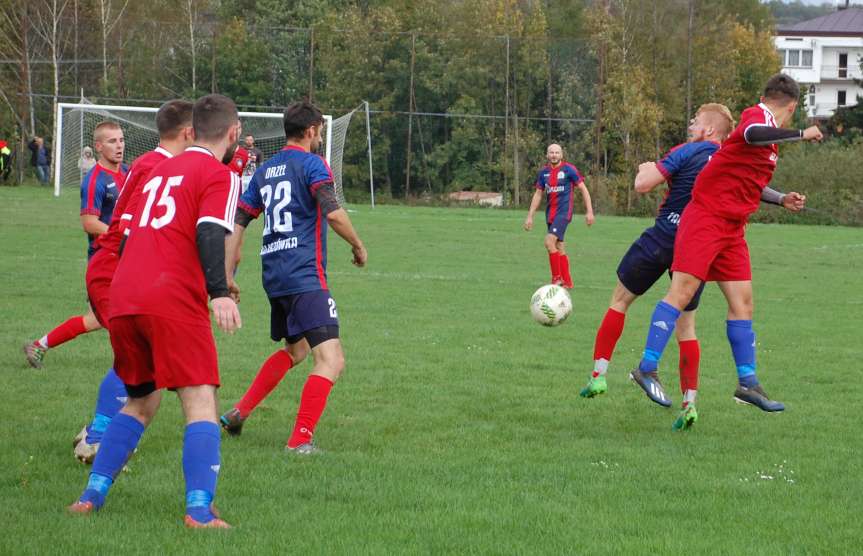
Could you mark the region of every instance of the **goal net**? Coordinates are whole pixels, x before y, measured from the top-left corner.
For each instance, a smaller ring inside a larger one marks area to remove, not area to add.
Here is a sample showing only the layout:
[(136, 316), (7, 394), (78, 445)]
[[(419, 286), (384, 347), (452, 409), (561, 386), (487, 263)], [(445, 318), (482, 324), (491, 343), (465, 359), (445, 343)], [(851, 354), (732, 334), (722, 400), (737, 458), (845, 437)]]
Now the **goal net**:
[[(109, 120), (117, 122), (124, 131), (125, 148), (124, 161), (129, 163), (142, 154), (158, 146), (158, 133), (155, 122), (157, 108), (151, 107), (98, 105), (84, 102), (75, 104), (59, 103), (57, 110), (57, 129), (55, 145), (55, 156), (54, 181), (55, 195), (59, 196), (62, 189), (70, 187), (77, 191), (87, 170), (86, 165), (82, 164), (82, 156), (85, 148), (93, 149), (93, 129), (102, 121)], [(282, 113), (250, 112), (239, 112), (244, 136), (250, 134), (255, 137), (255, 146), (262, 151), (264, 161), (284, 147), (285, 141)], [(346, 132), (352, 112), (334, 120), (330, 115), (325, 115), (324, 143), (320, 153), (331, 166), (339, 202), (345, 204), (342, 182), (342, 158)]]

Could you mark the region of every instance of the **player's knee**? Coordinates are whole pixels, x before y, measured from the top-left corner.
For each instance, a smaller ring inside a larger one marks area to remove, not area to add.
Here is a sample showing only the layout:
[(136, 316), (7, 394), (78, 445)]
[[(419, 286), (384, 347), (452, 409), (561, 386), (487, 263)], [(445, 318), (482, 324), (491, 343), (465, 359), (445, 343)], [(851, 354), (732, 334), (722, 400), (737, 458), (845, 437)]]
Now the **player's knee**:
[(547, 235), (544, 241), (544, 244), (550, 254), (558, 251), (557, 244), (557, 239), (552, 235)]
[(310, 349), (307, 342), (302, 341), (294, 344), (288, 344), (285, 349), (291, 357), (294, 366), (300, 363), (308, 356)]

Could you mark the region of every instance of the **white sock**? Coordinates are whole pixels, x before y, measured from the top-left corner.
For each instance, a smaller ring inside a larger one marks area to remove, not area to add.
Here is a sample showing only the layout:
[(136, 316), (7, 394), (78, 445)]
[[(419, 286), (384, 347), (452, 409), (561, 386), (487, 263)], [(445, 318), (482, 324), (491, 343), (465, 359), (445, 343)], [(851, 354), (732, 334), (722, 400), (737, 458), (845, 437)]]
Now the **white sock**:
[(601, 376), (606, 374), (609, 362), (607, 359), (601, 358), (602, 359), (595, 360), (594, 373), (595, 376)]
[(695, 402), (697, 394), (697, 390), (693, 390), (689, 389), (684, 394), (683, 402), (685, 406)]
[(48, 349), (49, 348), (47, 334), (40, 339), (36, 342), (44, 349)]

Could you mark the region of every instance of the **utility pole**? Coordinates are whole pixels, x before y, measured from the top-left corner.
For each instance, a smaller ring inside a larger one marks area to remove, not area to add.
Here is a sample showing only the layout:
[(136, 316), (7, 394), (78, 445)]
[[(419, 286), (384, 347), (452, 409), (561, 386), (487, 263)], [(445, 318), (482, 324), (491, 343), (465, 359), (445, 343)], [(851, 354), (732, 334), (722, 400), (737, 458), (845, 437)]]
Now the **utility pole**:
[(416, 32), (411, 32), (411, 51), (410, 66), (409, 89), (409, 117), (407, 137), (406, 169), (405, 198), (410, 197), (411, 164), (412, 162), (412, 120), (415, 109), (414, 82), (415, 55), (416, 37)]

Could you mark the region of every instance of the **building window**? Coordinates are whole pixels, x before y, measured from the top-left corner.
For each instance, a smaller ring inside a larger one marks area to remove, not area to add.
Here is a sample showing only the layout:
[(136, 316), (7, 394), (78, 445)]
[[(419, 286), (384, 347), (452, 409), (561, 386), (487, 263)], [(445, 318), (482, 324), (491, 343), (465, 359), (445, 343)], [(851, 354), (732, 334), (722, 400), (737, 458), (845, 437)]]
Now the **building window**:
[(785, 67), (798, 67), (811, 68), (813, 64), (813, 51), (810, 49), (780, 49), (779, 52), (781, 61)]
[(841, 90), (837, 91), (837, 102), (838, 106), (845, 106), (846, 104), (846, 91), (844, 90)]

